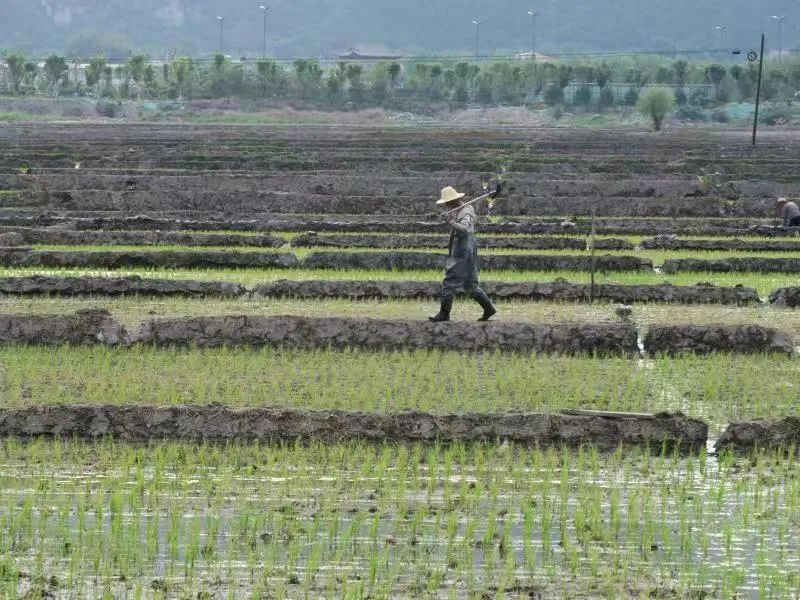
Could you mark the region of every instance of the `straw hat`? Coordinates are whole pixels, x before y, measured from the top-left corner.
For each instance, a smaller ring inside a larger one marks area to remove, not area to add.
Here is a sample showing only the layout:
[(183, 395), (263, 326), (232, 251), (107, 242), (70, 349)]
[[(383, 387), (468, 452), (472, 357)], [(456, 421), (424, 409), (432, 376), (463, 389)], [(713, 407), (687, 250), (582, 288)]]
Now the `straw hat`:
[(785, 204), (788, 202), (787, 198), (783, 197), (780, 198), (779, 197), (776, 203), (779, 205)]
[(446, 204), (453, 201), (457, 200), (465, 196), (465, 194), (457, 192), (456, 188), (449, 186), (441, 189), (441, 198), (435, 203), (438, 205)]

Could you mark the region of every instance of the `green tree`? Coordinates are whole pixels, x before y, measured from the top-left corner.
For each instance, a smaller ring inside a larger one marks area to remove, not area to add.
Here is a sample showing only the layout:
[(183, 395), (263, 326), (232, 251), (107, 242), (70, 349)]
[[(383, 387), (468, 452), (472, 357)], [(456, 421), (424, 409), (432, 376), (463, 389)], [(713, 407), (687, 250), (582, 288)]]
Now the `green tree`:
[(672, 65), (672, 70), (675, 75), (676, 83), (680, 85), (684, 85), (686, 81), (688, 70), (688, 62), (684, 60), (677, 60)]
[(592, 91), (589, 85), (584, 84), (579, 87), (575, 94), (574, 100), (574, 104), (581, 107), (585, 110), (589, 108), (592, 98)]
[(390, 77), (390, 83), (392, 88), (396, 88), (398, 86), (400, 73), (401, 73), (402, 69), (400, 64), (396, 62), (393, 62), (388, 65), (387, 70)]
[(58, 95), (61, 85), (68, 70), (68, 66), (65, 57), (52, 54), (45, 59), (43, 70), (50, 94), (54, 96)]
[(37, 92), (36, 82), (39, 72), (39, 68), (37, 64), (31, 61), (26, 61), (24, 68), (24, 76), (23, 81), (26, 89), (30, 92)]
[(12, 93), (16, 95), (21, 94), (21, 88), (25, 73), (25, 56), (19, 53), (12, 53), (7, 56), (5, 60), (7, 65), (9, 81)]
[(180, 57), (173, 61), (172, 67), (177, 87), (179, 100), (190, 94), (192, 77), (194, 73), (194, 64), (192, 59), (188, 57)]
[(609, 87), (604, 87), (601, 91), (599, 97), (598, 104), (598, 108), (600, 112), (602, 112), (614, 106), (615, 100), (615, 96), (613, 91)]
[(106, 59), (98, 57), (92, 59), (85, 71), (85, 77), (87, 86), (95, 89), (95, 93), (98, 99), (101, 95), (100, 85), (106, 68)]
[(361, 78), (363, 73), (363, 67), (359, 64), (352, 63), (347, 65), (347, 69), (346, 74), (349, 85), (349, 96), (351, 101), (357, 104), (363, 103), (365, 96), (365, 87)]
[(605, 88), (610, 81), (612, 77), (612, 70), (610, 66), (604, 61), (603, 61), (596, 71), (596, 76), (595, 81), (601, 89)]
[(142, 86), (144, 79), (146, 69), (148, 65), (148, 59), (145, 55), (139, 54), (131, 56), (127, 63), (127, 69), (131, 79), (133, 80), (137, 88), (137, 95), (139, 101), (142, 97)]
[(674, 95), (669, 89), (662, 87), (655, 87), (642, 94), (637, 105), (637, 109), (641, 114), (650, 118), (656, 131), (660, 131), (664, 120), (668, 114), (674, 110), (675, 106), (675, 100)]
[(214, 55), (211, 67), (212, 71), (211, 78), (211, 92), (213, 97), (220, 98), (226, 96), (228, 92), (227, 69), (229, 62), (227, 58), (224, 54), (217, 52)]
[(655, 78), (655, 82), (659, 84), (667, 84), (671, 82), (673, 75), (672, 70), (664, 66), (660, 66), (656, 71)]
[(637, 106), (639, 99), (639, 93), (636, 87), (632, 86), (626, 91), (624, 98), (624, 104), (627, 106)]
[(308, 99), (312, 99), (319, 96), (321, 89), (321, 82), (323, 74), (322, 69), (317, 61), (312, 59), (296, 59), (293, 64), (298, 91), (301, 98)]
[(726, 68), (722, 65), (716, 64), (712, 64), (707, 66), (705, 70), (705, 74), (707, 81), (715, 85), (719, 85), (727, 73)]
[(256, 64), (256, 69), (259, 95), (263, 97), (282, 95), (284, 79), (284, 73), (282, 67), (272, 60), (259, 60)]
[(158, 82), (155, 68), (150, 64), (148, 64), (145, 69), (143, 75), (143, 84), (148, 96), (158, 95)]
[(564, 88), (553, 82), (545, 91), (544, 96), (545, 102), (547, 105), (552, 107), (564, 104)]

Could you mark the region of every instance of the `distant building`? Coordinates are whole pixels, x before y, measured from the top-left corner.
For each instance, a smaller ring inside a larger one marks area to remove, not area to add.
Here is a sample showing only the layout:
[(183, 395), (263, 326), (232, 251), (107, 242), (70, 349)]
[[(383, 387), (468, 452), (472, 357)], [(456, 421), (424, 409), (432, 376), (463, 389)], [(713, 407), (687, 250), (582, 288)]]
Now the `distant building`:
[(372, 55), (366, 54), (362, 55), (355, 50), (352, 50), (345, 54), (339, 55), (338, 59), (353, 60), (399, 60), (405, 57), (401, 55)]
[(516, 55), (516, 58), (524, 60), (529, 60), (532, 58), (537, 61), (552, 61), (557, 60), (553, 57), (549, 56), (539, 53), (525, 52)]

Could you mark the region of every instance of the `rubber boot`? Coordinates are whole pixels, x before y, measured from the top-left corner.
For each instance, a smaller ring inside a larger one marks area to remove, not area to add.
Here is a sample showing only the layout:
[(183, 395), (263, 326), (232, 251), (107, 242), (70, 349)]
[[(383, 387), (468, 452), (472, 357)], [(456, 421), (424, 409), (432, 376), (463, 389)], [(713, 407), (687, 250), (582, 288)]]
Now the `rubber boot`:
[(497, 313), (496, 309), (487, 294), (480, 288), (476, 288), (472, 295), (484, 311), (482, 317), (477, 320), (481, 322), (487, 321)]
[(440, 311), (436, 315), (429, 317), (429, 321), (434, 322), (445, 322), (450, 320), (450, 314), (453, 304), (453, 298), (443, 298), (441, 301)]

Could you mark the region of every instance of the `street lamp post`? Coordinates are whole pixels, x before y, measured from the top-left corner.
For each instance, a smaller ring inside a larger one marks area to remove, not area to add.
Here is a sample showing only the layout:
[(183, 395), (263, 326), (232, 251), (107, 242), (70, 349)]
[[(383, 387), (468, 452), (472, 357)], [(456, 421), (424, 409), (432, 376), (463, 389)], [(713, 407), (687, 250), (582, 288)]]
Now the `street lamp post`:
[(779, 51), (779, 62), (782, 63), (782, 25), (785, 15), (781, 16), (772, 15), (772, 19), (778, 21), (778, 29)]
[(532, 60), (536, 61), (536, 20), (537, 12), (532, 10), (528, 11), (528, 13), (532, 18), (532, 35), (531, 54)]
[(219, 53), (221, 54), (223, 53), (224, 45), (223, 29), (224, 23), (224, 17), (218, 15), (217, 19), (219, 22), (220, 29), (219, 38)]
[(725, 31), (727, 30), (727, 26), (716, 26), (716, 30), (719, 32), (720, 44), (720, 49), (723, 49), (724, 47)]
[(263, 12), (263, 42), (262, 59), (266, 59), (267, 50), (266, 49), (267, 20), (267, 13), (270, 7), (262, 5), (260, 5), (260, 8)]
[(479, 52), (480, 30), (480, 26), (485, 22), (476, 18), (473, 20), (473, 24), (476, 25), (476, 31), (475, 54), (475, 59), (477, 60), (479, 56)]

